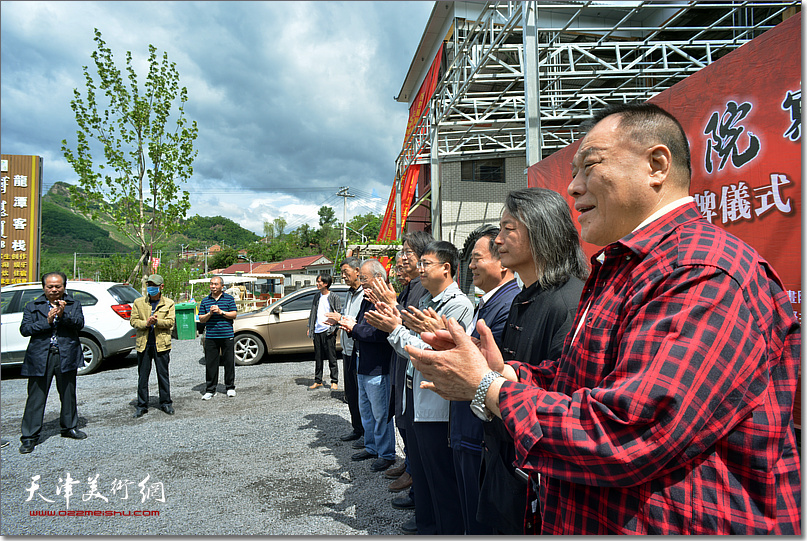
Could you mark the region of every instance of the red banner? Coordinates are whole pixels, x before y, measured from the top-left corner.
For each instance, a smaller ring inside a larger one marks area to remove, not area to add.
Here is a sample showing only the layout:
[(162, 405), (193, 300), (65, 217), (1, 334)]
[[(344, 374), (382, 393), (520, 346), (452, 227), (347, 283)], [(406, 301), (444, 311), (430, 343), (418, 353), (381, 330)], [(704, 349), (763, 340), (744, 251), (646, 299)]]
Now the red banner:
[(404, 144), (410, 137), (434, 93), (438, 81), (442, 56), (443, 45), (441, 44), (439, 48), (428, 72), (415, 99), (411, 104), (408, 123), (405, 135)]
[(395, 235), (395, 217), (394, 213), (395, 205), (395, 197), (396, 193), (394, 183), (393, 185), (393, 189), (391, 190), (382, 223), (377, 240), (378, 243), (386, 243), (394, 239)]
[[(406, 215), (411, 205), (421, 165), (409, 165), (402, 180), (401, 207), (402, 222), (398, 228), (395, 222), (395, 184), (393, 184), (380, 231), (377, 240), (379, 242), (385, 242), (394, 239), (396, 227), (402, 232), (406, 221)], [(434, 93), (439, 77), (443, 46), (441, 44), (415, 99), (410, 106), (408, 123), (404, 140), (404, 146), (411, 135)]]
[[(676, 116), (684, 127), (690, 143), (693, 169), (691, 191), (704, 217), (751, 244), (776, 270), (783, 280), (797, 315), (801, 320), (801, 72), (800, 13), (772, 29), (650, 100)], [(528, 185), (551, 188), (565, 196), (573, 209), (573, 203), (566, 190), (571, 178), (571, 161), (579, 141), (528, 168)], [(587, 254), (592, 255), (600, 247), (584, 244)]]
[(413, 164), (408, 169), (403, 184), (401, 199), (401, 224), (400, 229), (402, 234), (407, 220), (407, 216), (412, 203), (421, 168), (421, 165)]

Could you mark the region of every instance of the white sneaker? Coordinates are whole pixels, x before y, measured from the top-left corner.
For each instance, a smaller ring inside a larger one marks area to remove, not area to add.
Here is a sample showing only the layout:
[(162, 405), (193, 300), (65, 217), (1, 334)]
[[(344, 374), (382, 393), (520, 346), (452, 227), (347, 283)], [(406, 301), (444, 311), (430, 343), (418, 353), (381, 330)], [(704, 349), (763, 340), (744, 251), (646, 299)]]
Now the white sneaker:
[(212, 399), (215, 395), (215, 393), (206, 392), (202, 397), (202, 400), (208, 400)]
[(236, 395), (236, 391), (233, 389), (229, 389), (231, 390), (227, 390), (227, 396), (230, 397), (235, 397)]

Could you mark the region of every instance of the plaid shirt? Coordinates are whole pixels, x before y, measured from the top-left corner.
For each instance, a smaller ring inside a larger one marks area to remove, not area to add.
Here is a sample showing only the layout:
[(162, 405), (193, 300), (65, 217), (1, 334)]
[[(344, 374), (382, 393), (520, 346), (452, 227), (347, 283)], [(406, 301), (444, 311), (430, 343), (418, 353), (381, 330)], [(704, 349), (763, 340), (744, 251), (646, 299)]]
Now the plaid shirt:
[(512, 361), (520, 382), (505, 382), (500, 393), (501, 413), (515, 441), (518, 466), (542, 473), (542, 534), (800, 534), (800, 471), (792, 415), (800, 358), (800, 328), (778, 276), (751, 247), (701, 218), (695, 205), (689, 202), (603, 249), (592, 261), (593, 268), (582, 297), (573, 329), (586, 317), (577, 337), (568, 334), (561, 360), (534, 366)]

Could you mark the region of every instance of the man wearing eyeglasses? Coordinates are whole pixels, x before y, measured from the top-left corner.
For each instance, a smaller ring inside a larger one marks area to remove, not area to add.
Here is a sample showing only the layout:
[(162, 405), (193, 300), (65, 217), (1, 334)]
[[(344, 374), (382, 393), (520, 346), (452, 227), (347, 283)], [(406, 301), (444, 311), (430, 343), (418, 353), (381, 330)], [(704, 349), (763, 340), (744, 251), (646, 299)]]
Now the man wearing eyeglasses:
[[(391, 479), (399, 475), (389, 488), (393, 493), (410, 488), (407, 494), (394, 498), (391, 503), (394, 508), (403, 510), (415, 508), (415, 498), (416, 486), (411, 478), (412, 470), (411, 463), (414, 459), (410, 453), (407, 433), (411, 431), (414, 420), (411, 407), (408, 412), (403, 412), (406, 368), (409, 359), (395, 353), (391, 370), (391, 404), (389, 410), (390, 415), (394, 414), (396, 425), (403, 441), (405, 454), (404, 469), (392, 468), (384, 474)], [(408, 283), (398, 297), (392, 287), (376, 287), (368, 297), (372, 303), (383, 302), (393, 307), (397, 304), (399, 311), (408, 306), (417, 306), (420, 299), (428, 293), (421, 283), (420, 273), (417, 265), (426, 248), (434, 239), (431, 234), (421, 231), (411, 231), (402, 237), (401, 272), (408, 279)], [(402, 524), (401, 529), (405, 534), (414, 534), (418, 533), (414, 518), (411, 518)], [(408, 473), (409, 482), (406, 478)]]
[[(465, 534), (458, 488), (453, 462), (453, 452), (447, 444), (449, 437), (449, 402), (435, 393), (421, 388), (422, 374), (409, 362), (406, 369), (404, 411), (411, 410), (414, 414), (413, 429), (406, 435), (413, 458), (410, 462), (417, 495), (415, 502), (417, 530), (420, 535), (444, 534), (449, 535)], [(473, 318), (473, 305), (453, 280), (459, 264), (459, 252), (452, 244), (444, 241), (434, 241), (426, 247), (416, 266), (419, 270), (421, 283), (428, 293), (418, 303), (419, 310), (433, 309), (438, 315), (456, 319), (462, 326), (467, 326)], [(365, 319), (377, 329), (391, 333), (388, 340), (398, 354), (407, 358), (406, 345), (426, 347), (418, 332), (404, 327), (399, 309), (379, 301), (375, 309), (367, 312)], [(373, 284), (373, 290), (389, 287), (377, 279)]]

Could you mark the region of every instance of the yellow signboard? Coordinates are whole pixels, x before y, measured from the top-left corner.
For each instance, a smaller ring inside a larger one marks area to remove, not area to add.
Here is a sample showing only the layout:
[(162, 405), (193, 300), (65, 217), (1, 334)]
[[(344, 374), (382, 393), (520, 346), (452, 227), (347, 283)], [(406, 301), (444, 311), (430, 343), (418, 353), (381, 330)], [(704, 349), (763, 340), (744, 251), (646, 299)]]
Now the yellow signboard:
[(0, 268), (2, 272), (0, 279), (0, 285), (5, 285), (39, 280), (39, 251), (41, 224), (41, 210), (42, 156), (2, 155), (0, 159), (0, 193), (1, 197), (0, 220)]

